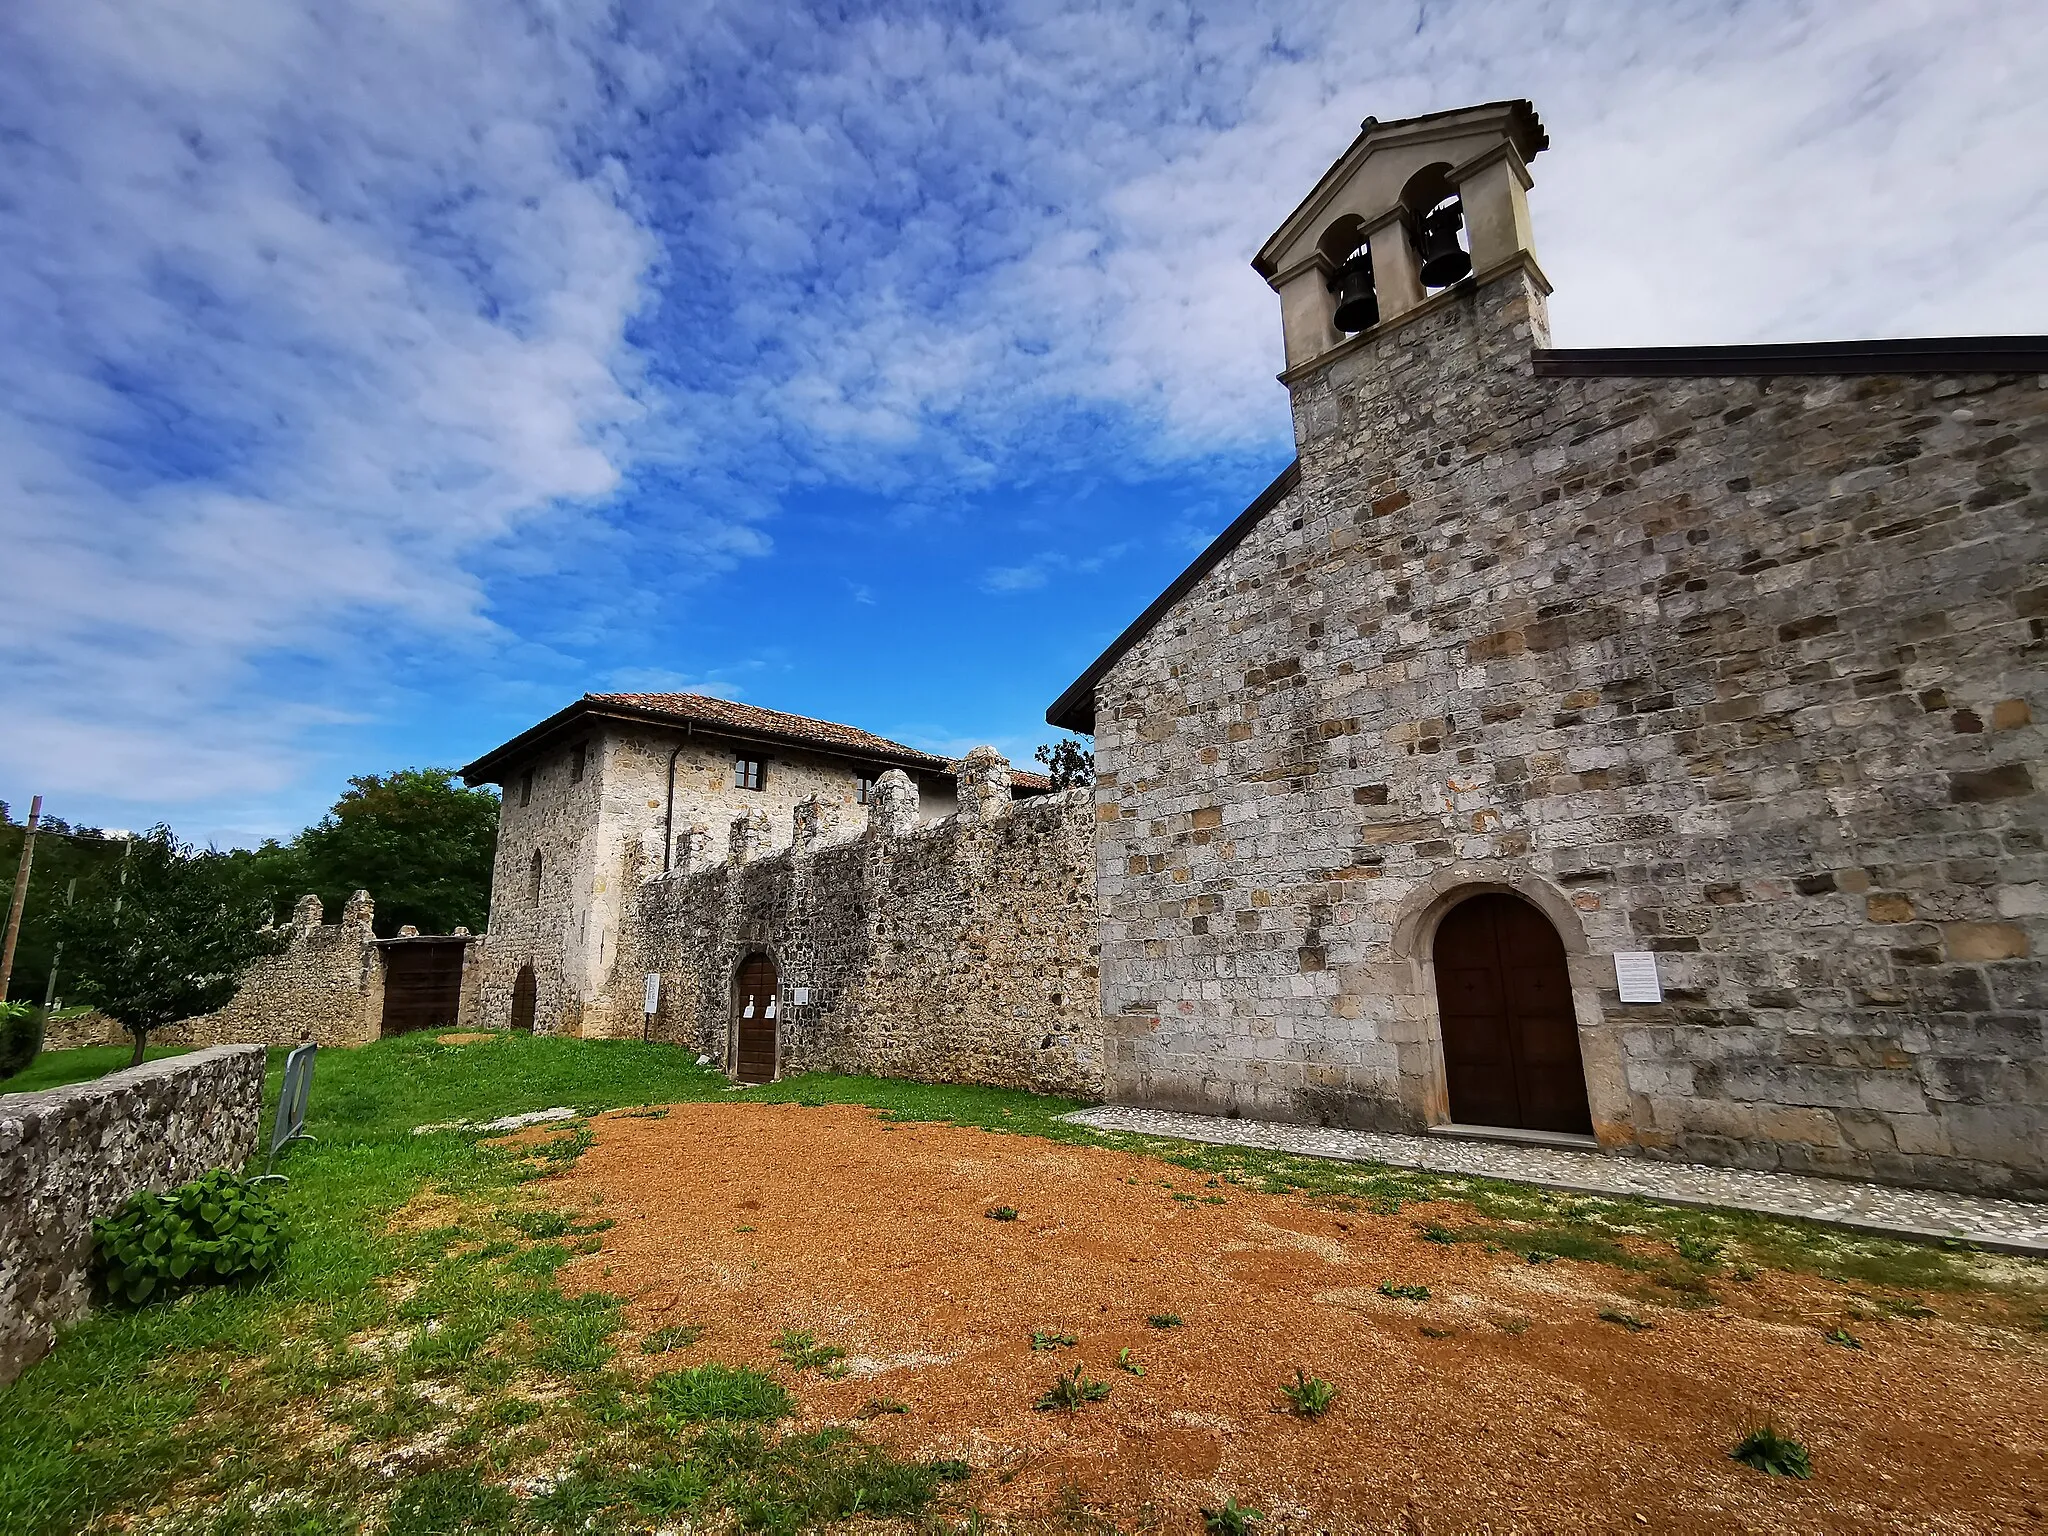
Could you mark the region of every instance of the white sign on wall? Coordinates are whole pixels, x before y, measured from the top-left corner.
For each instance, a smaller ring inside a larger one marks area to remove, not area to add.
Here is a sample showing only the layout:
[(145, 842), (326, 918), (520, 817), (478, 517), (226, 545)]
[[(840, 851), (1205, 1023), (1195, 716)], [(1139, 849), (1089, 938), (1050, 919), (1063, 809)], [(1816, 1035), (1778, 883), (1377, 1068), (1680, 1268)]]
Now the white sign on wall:
[(659, 999), (660, 979), (658, 973), (650, 973), (645, 977), (644, 1014), (650, 1016), (657, 1012)]
[(810, 999), (810, 989), (805, 986), (794, 986), (792, 990), (792, 1003), (796, 1006), (803, 1006), (808, 1004)]
[(1615, 972), (1620, 1001), (1626, 1003), (1660, 1003), (1664, 1000), (1654, 952), (1615, 952), (1614, 957)]

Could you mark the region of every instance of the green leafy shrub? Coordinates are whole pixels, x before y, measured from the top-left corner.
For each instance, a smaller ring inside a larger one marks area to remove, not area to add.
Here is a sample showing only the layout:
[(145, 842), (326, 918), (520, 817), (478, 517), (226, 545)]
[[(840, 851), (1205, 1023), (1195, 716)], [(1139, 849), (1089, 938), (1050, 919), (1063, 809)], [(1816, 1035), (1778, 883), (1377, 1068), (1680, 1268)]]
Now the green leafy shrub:
[(1732, 1459), (1770, 1475), (1785, 1476), (1803, 1480), (1811, 1477), (1811, 1461), (1807, 1451), (1798, 1441), (1782, 1433), (1773, 1423), (1767, 1421), (1748, 1430), (1730, 1453)]
[(1001, 1222), (1013, 1222), (1019, 1218), (1019, 1212), (1013, 1207), (1005, 1205), (1001, 1205), (990, 1208), (985, 1212), (985, 1216), (989, 1219)]
[(1836, 1346), (1849, 1349), (1862, 1349), (1861, 1340), (1842, 1326), (1838, 1326), (1822, 1334), (1825, 1341)]
[(1034, 1329), (1030, 1335), (1030, 1348), (1036, 1352), (1049, 1352), (1062, 1348), (1078, 1346), (1078, 1339), (1074, 1336), (1066, 1333), (1042, 1329)]
[(109, 1295), (138, 1305), (154, 1296), (265, 1273), (281, 1260), (287, 1245), (284, 1216), (250, 1181), (227, 1169), (217, 1169), (165, 1195), (139, 1190), (114, 1215), (94, 1224), (101, 1273)]
[(1281, 1389), (1293, 1412), (1302, 1417), (1311, 1419), (1318, 1418), (1330, 1408), (1339, 1391), (1331, 1382), (1319, 1377), (1307, 1377), (1303, 1368), (1297, 1367), (1296, 1377), (1293, 1382), (1283, 1384)]
[(1147, 1321), (1148, 1325), (1156, 1329), (1170, 1329), (1184, 1326), (1184, 1320), (1179, 1314), (1169, 1313), (1148, 1314)]
[(0, 1002), (0, 1079), (9, 1078), (27, 1069), (41, 1051), (44, 1042), (45, 1022), (43, 1011), (33, 1004)]

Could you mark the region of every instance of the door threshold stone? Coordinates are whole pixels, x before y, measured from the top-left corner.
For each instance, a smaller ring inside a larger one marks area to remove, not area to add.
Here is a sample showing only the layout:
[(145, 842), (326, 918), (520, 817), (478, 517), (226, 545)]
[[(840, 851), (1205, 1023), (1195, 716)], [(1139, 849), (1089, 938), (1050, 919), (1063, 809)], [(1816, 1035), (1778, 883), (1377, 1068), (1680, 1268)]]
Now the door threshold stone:
[(1586, 1151), (1600, 1151), (1598, 1140), (1590, 1134), (1556, 1132), (1537, 1129), (1445, 1123), (1426, 1127), (1427, 1134), (1449, 1138), (1533, 1146), (1558, 1147)]

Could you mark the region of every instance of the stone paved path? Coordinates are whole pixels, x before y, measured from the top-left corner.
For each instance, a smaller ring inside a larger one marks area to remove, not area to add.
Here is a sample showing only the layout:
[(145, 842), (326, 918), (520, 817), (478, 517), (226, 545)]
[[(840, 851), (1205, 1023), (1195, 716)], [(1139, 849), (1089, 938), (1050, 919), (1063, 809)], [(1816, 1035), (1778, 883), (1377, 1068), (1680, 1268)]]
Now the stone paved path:
[(1584, 1193), (1634, 1196), (1680, 1204), (1730, 1208), (1820, 1222), (1857, 1231), (1922, 1239), (1956, 1238), (1989, 1250), (2048, 1257), (2048, 1203), (1946, 1194), (1792, 1174), (1742, 1171), (1614, 1156), (1593, 1152), (1410, 1135), (1350, 1131), (1105, 1106), (1066, 1117), (1098, 1129), (1518, 1181)]

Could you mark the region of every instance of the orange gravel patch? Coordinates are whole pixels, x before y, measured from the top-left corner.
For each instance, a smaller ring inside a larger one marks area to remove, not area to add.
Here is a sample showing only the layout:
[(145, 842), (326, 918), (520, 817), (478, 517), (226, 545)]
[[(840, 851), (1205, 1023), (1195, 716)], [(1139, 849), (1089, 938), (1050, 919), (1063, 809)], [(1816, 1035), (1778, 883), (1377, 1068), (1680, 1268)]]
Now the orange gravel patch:
[[(655, 1369), (714, 1359), (773, 1368), (794, 1388), (807, 1425), (856, 1419), (875, 1401), (899, 1400), (909, 1413), (869, 1416), (865, 1432), (907, 1454), (964, 1457), (976, 1470), (968, 1492), (991, 1517), (1039, 1520), (1070, 1485), (1125, 1529), (1200, 1530), (1199, 1509), (1231, 1496), (1268, 1514), (1261, 1531), (2043, 1531), (2048, 1517), (2048, 1336), (1986, 1323), (1973, 1303), (1935, 1298), (1948, 1317), (1850, 1324), (1863, 1350), (1828, 1345), (1821, 1331), (1843, 1321), (1853, 1293), (1826, 1281), (1775, 1272), (1722, 1286), (1724, 1306), (1690, 1313), (1645, 1300), (1638, 1278), (1601, 1264), (1547, 1263), (1421, 1240), (1418, 1221), (1462, 1219), (1459, 1205), (1411, 1206), (1389, 1217), (1208, 1183), (1202, 1175), (1136, 1155), (935, 1124), (885, 1124), (870, 1110), (836, 1106), (676, 1105), (665, 1119), (604, 1117), (581, 1163), (554, 1184), (568, 1199), (599, 1200), (616, 1223), (562, 1281), (625, 1295), (635, 1337), (670, 1322), (707, 1325), (702, 1343), (649, 1361), (628, 1342), (621, 1358)], [(1769, 1415), (1811, 1450), (1813, 1481), (1764, 1477), (1727, 1456), (1743, 1429)], [(849, 1350), (851, 1372), (836, 1382), (780, 1365), (772, 1340), (792, 1327)], [(1298, 1365), (1337, 1384), (1336, 1406), (1314, 1423), (1284, 1412), (1278, 1390)], [(1112, 1396), (1070, 1413), (1032, 1409), (1057, 1374), (1077, 1363)], [(1034, 1352), (1033, 1328), (1074, 1335), (1077, 1347)], [(1429, 1287), (1425, 1303), (1383, 1297), (1380, 1282)], [(1625, 1309), (1653, 1326), (1633, 1333), (1597, 1317)], [(1185, 1327), (1150, 1328), (1153, 1314), (1178, 1313)], [(999, 1204), (1021, 1212), (1013, 1223), (984, 1215)], [(1118, 1367), (1125, 1348), (1145, 1374)]]

